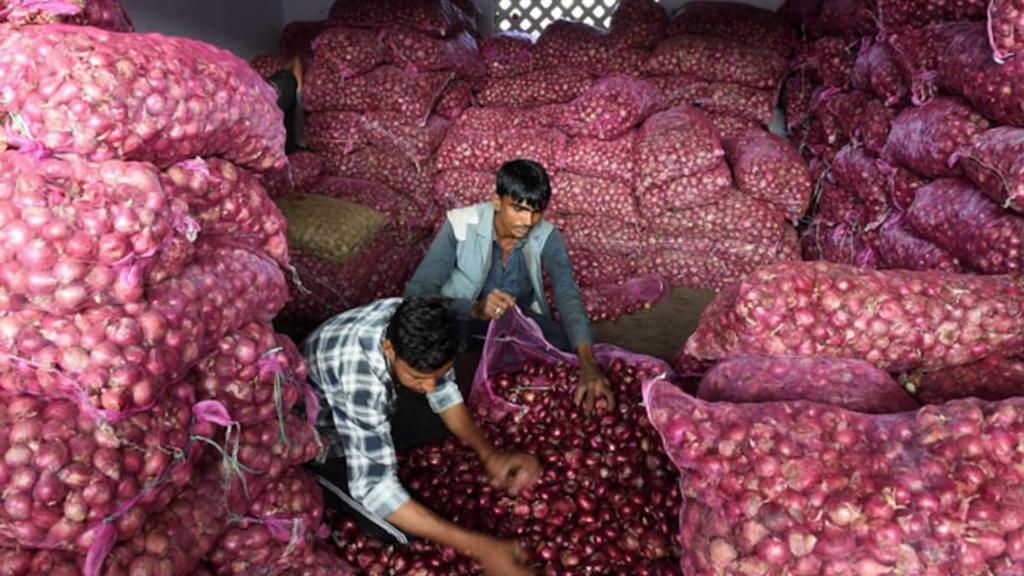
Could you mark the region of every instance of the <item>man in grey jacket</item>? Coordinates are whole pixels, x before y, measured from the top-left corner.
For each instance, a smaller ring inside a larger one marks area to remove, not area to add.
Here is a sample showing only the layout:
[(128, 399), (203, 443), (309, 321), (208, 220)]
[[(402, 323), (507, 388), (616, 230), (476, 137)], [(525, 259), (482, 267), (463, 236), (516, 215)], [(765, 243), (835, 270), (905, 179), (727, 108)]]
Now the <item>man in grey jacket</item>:
[[(407, 286), (405, 296), (441, 295), (451, 299), (463, 326), (463, 337), (468, 341), (486, 334), (487, 321), (499, 318), (514, 306), (538, 323), (548, 340), (560, 350), (577, 353), (580, 361), (580, 384), (574, 400), (589, 413), (598, 397), (603, 397), (610, 408), (614, 406), (614, 393), (593, 352), (591, 328), (572, 269), (562, 234), (542, 216), (551, 198), (550, 182), (544, 167), (531, 160), (514, 160), (504, 164), (497, 173), (496, 189), (491, 201), (450, 211), (431, 247)], [(554, 322), (544, 295), (543, 272), (548, 274), (561, 320), (560, 326)]]

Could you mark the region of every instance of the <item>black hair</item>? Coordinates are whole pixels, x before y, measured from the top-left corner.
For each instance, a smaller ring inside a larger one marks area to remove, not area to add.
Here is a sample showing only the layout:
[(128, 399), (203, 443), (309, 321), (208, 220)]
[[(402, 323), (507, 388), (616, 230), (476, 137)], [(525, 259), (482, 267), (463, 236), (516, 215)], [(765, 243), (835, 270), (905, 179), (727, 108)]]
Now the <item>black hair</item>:
[(497, 181), (496, 190), (499, 197), (510, 196), (515, 203), (523, 203), (538, 211), (544, 211), (548, 206), (551, 195), (551, 188), (548, 174), (543, 166), (535, 161), (523, 159), (516, 159), (503, 164), (497, 173)]
[(458, 347), (456, 321), (454, 315), (449, 308), (450, 303), (447, 299), (439, 297), (410, 297), (403, 300), (393, 314), (387, 326), (385, 336), (391, 343), (397, 356), (417, 371), (426, 372), (436, 371), (455, 358)]

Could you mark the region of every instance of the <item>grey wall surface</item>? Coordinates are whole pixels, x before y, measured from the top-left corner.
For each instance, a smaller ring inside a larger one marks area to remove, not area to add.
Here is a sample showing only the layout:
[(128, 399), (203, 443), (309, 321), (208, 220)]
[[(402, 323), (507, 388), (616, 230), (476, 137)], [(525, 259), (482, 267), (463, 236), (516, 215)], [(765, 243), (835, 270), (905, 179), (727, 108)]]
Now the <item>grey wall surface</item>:
[[(279, 51), (278, 38), (281, 30), (288, 21), (319, 20), (326, 17), (333, 0), (122, 0), (139, 32), (154, 32), (194, 38), (225, 48), (246, 59), (259, 54)], [(778, 8), (784, 0), (738, 0), (750, 4), (772, 9)], [(483, 17), (493, 13), (492, 6), (498, 0), (475, 0)], [(670, 13), (690, 0), (660, 0)], [(490, 22), (481, 22), (480, 32), (489, 36), (491, 29)]]
[(157, 32), (169, 35), (191, 37), (229, 50), (246, 60), (258, 54), (278, 51), (277, 40), (284, 21), (283, 5), (289, 2), (277, 0), (123, 0), (124, 5), (139, 32)]

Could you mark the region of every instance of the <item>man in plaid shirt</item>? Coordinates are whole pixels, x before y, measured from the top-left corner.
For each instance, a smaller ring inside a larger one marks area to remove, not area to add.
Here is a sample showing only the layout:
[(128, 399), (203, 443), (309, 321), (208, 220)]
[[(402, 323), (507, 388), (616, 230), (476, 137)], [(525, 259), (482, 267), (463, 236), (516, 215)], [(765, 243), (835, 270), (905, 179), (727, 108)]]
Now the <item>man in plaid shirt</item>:
[(516, 543), (463, 529), (441, 518), (412, 498), (397, 478), (396, 452), (453, 434), (474, 449), (491, 478), (507, 487), (513, 494), (531, 484), (541, 473), (536, 458), (523, 454), (499, 452), (480, 432), (464, 405), (462, 395), (455, 382), (452, 368), (457, 349), (456, 322), (444, 298), (384, 299), (333, 317), (309, 336), (302, 347), (309, 366), (309, 377), (320, 398), (321, 410), (317, 427), (329, 442), (328, 461), (312, 467), (324, 489), (327, 504), (355, 517), (366, 532), (379, 538), (406, 543), (410, 534), (457, 549), (479, 561), (488, 575), (515, 575), (532, 573), (523, 563), (524, 554)]

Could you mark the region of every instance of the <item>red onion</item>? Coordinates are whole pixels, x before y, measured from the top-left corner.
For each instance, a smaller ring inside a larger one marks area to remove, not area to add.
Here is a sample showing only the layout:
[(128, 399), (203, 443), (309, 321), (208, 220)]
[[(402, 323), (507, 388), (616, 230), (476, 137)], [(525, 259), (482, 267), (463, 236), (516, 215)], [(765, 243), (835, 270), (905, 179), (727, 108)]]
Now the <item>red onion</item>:
[[(162, 167), (193, 155), (218, 156), (258, 171), (283, 167), (285, 133), (272, 88), (240, 59), (219, 48), (190, 39), (110, 32), (88, 27), (53, 25), (24, 28), (5, 34), (0, 46), (0, 77), (17, 81), (4, 87), (6, 112), (20, 116), (24, 137), (56, 153), (71, 154), (96, 162), (114, 159), (150, 161)], [(125, 82), (125, 73), (135, 78), (180, 78), (183, 93), (165, 93), (166, 85), (160, 82)], [(188, 100), (191, 108), (186, 119), (166, 100)], [(47, 94), (50, 85), (63, 87), (57, 94)]]

